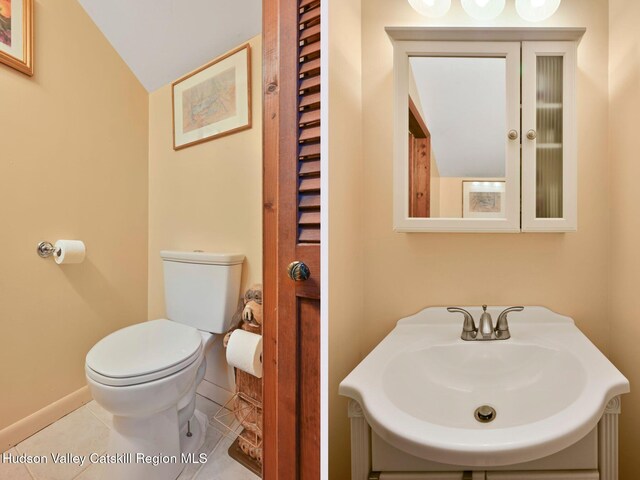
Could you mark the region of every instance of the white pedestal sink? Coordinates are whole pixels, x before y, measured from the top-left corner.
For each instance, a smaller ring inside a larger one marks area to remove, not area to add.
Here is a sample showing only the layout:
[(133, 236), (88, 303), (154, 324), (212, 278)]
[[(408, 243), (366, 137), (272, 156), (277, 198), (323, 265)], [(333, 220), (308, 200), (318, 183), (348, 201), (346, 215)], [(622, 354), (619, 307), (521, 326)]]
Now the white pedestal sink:
[[(511, 336), (509, 340), (461, 341), (462, 316), (438, 307), (426, 309), (413, 316), (400, 320), (395, 328), (340, 384), (340, 393), (354, 400), (377, 437), (395, 448), (412, 456), (444, 464), (458, 465), (487, 471), (493, 467), (523, 463), (546, 457), (574, 445), (594, 430), (608, 403), (616, 397), (629, 391), (629, 382), (580, 331), (572, 320), (542, 307), (526, 307), (523, 312), (509, 314)], [(481, 423), (474, 416), (475, 409), (485, 405), (495, 409), (493, 421)], [(495, 319), (503, 307), (493, 307), (488, 310)], [(480, 308), (467, 308), (477, 320), (481, 312)]]

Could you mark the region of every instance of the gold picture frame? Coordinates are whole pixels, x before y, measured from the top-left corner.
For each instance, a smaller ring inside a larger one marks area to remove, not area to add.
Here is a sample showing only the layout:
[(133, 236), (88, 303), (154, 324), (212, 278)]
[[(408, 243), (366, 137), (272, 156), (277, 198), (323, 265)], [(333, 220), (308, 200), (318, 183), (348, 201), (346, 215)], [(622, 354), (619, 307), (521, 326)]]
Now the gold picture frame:
[(252, 125), (251, 81), (251, 45), (247, 43), (229, 52), (172, 83), (173, 135), (173, 149), (177, 150), (249, 129)]
[(34, 0), (0, 0), (0, 62), (29, 76), (33, 76), (34, 38)]

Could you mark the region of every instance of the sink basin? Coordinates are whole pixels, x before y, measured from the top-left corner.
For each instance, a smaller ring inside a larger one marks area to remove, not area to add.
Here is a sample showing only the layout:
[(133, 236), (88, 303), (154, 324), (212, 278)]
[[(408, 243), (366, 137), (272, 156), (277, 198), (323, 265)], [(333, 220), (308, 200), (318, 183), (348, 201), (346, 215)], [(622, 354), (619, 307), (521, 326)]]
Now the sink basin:
[[(394, 330), (340, 383), (340, 393), (358, 402), (362, 407), (366, 420), (380, 437), (392, 445), (413, 455), (437, 462), (472, 467), (502, 466), (538, 459), (557, 452), (577, 442), (595, 427), (609, 399), (629, 391), (629, 382), (577, 328), (572, 320), (542, 307), (526, 307), (524, 311), (509, 315), (511, 339), (500, 341), (464, 341), (460, 339), (462, 317), (448, 312), (443, 308), (428, 308), (413, 316), (400, 320)], [(481, 406), (491, 407), (494, 412), (489, 422), (479, 422), (473, 413)], [(477, 320), (480, 315), (480, 308), (467, 308)], [(489, 308), (494, 320), (503, 307)]]
[[(464, 345), (458, 344), (440, 345), (404, 352), (391, 360), (386, 366), (383, 374), (382, 385), (386, 396), (398, 409), (420, 420), (445, 427), (479, 429), (485, 430), (526, 424), (542, 420), (570, 406), (580, 395), (586, 383), (586, 371), (577, 358), (567, 352), (543, 346), (505, 341), (497, 345), (486, 342), (470, 342)], [(473, 416), (475, 409), (482, 405), (489, 405), (499, 413), (490, 424), (479, 423)], [(417, 364), (429, 367), (417, 369)], [(411, 375), (397, 373), (411, 371)]]

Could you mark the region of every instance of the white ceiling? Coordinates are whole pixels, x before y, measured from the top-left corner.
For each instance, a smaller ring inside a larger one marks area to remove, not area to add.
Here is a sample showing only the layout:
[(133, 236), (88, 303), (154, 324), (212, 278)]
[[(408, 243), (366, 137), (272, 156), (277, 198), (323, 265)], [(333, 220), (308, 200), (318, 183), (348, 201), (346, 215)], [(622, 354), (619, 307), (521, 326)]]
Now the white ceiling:
[(506, 59), (488, 58), (413, 57), (409, 60), (419, 97), (419, 101), (426, 125), (431, 134), (432, 148), (439, 172), (441, 177), (478, 177), (499, 178), (505, 176), (506, 126)]
[(109, 41), (148, 91), (153, 91), (171, 82), (260, 33), (262, 18), (262, 0), (78, 0)]

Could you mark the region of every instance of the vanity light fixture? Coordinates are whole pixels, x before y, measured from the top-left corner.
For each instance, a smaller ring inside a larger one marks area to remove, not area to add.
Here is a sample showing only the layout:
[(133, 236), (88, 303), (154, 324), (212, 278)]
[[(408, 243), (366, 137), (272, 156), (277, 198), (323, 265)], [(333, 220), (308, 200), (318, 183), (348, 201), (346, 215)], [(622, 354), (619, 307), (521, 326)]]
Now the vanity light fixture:
[(557, 10), (562, 0), (516, 0), (516, 9), (519, 15), (524, 19), (531, 22), (536, 22), (544, 20), (552, 16)]
[(451, 0), (408, 0), (408, 1), (412, 8), (422, 15), (428, 17), (440, 17), (445, 15), (449, 10), (451, 6)]
[(505, 7), (505, 0), (462, 0), (462, 6), (468, 15), (478, 20), (492, 20), (501, 14)]

